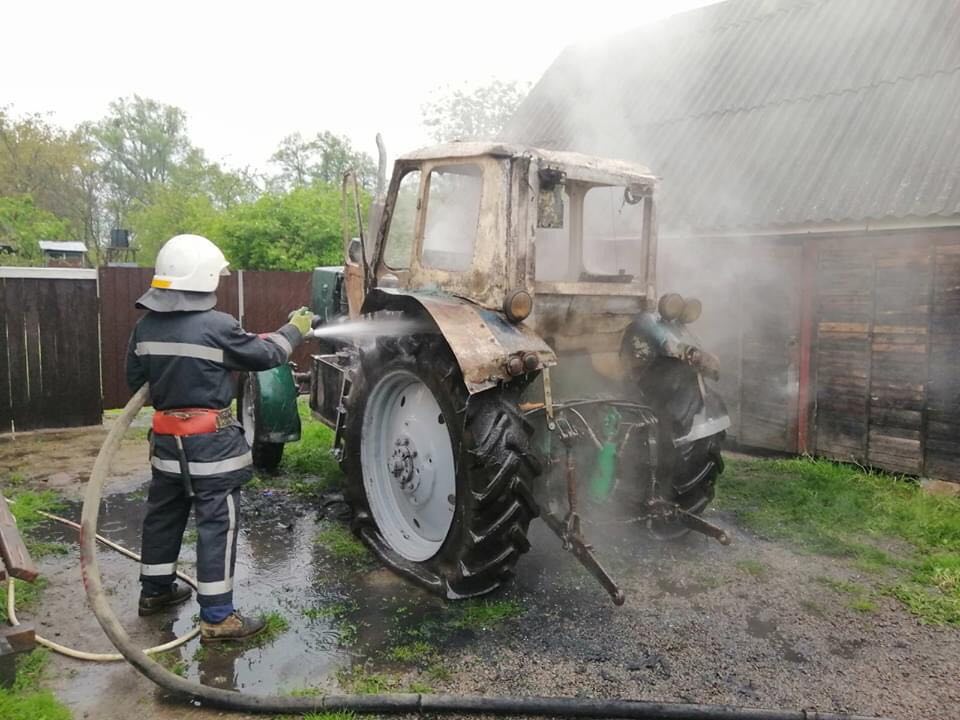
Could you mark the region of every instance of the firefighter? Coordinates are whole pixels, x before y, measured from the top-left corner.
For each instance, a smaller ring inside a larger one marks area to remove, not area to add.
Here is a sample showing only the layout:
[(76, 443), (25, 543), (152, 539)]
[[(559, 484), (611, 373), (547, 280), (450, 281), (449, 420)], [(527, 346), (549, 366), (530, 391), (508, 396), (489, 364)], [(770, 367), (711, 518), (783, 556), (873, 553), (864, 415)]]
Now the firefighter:
[(229, 409), (234, 393), (231, 371), (262, 371), (284, 364), (311, 327), (312, 315), (305, 307), (293, 313), (288, 323), (264, 337), (246, 332), (231, 315), (213, 310), (220, 277), (227, 274), (228, 263), (221, 251), (204, 236), (178, 234), (160, 249), (151, 286), (135, 305), (148, 311), (137, 323), (130, 339), (127, 357), (127, 383), (133, 392), (148, 381), (154, 413), (150, 443), (152, 474), (142, 532), (139, 615), (150, 615), (190, 599), (191, 590), (174, 582), (183, 533), (192, 507), (195, 511), (197, 531), (197, 572), (201, 641), (244, 639), (264, 629), (263, 619), (243, 617), (233, 605), (233, 584), (239, 517), (240, 487), (252, 477), (252, 456), (242, 428)]

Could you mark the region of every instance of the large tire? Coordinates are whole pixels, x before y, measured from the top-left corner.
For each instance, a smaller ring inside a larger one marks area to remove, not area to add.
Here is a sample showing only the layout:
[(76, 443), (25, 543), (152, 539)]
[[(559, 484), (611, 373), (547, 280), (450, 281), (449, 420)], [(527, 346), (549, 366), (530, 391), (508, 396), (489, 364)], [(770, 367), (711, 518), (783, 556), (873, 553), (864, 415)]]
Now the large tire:
[[(674, 438), (685, 436), (690, 430), (696, 415), (704, 406), (697, 374), (690, 366), (673, 359), (661, 358), (653, 366), (650, 378), (646, 379), (646, 394), (651, 400), (659, 418), (659, 432), (657, 474), (657, 485), (661, 498), (676, 504), (684, 511), (698, 515), (702, 514), (714, 497), (717, 478), (723, 471), (721, 452), (723, 432), (674, 447)], [(671, 540), (685, 536), (691, 531), (679, 522), (654, 519), (647, 524), (651, 534), (658, 539)], [(716, 396), (716, 401), (722, 406), (722, 401)]]
[(258, 391), (255, 373), (247, 373), (242, 376), (238, 399), (238, 413), (240, 422), (243, 427), (245, 437), (251, 449), (254, 468), (267, 472), (275, 472), (281, 462), (285, 443), (274, 443), (257, 440), (259, 422)]
[[(665, 499), (675, 503), (684, 511), (697, 515), (701, 515), (715, 496), (715, 484), (724, 467), (720, 449), (722, 434), (703, 438), (677, 448), (661, 443), (661, 460), (658, 474), (660, 487)], [(689, 529), (675, 522), (665, 522), (661, 520), (652, 520), (647, 527), (655, 538), (666, 540), (677, 539), (689, 533)]]
[[(356, 510), (354, 529), (383, 561), (400, 574), (451, 600), (489, 593), (511, 576), (518, 558), (529, 549), (528, 524), (539, 512), (531, 487), (542, 468), (531, 446), (532, 427), (518, 411), (515, 392), (499, 388), (469, 396), (455, 358), (439, 335), (382, 338), (361, 356), (361, 370), (350, 391), (346, 416), (344, 465), (347, 476), (347, 494)], [(434, 534), (427, 539), (427, 523), (417, 523), (417, 512), (435, 502), (434, 493), (455, 489), (447, 495), (449, 523), (442, 538), (443, 525), (429, 526)], [(444, 443), (448, 443), (454, 477), (439, 475), (425, 464), (434, 457), (426, 452), (411, 459), (404, 447), (433, 447), (439, 463)], [(427, 414), (420, 409), (440, 407), (438, 417), (389, 424), (396, 432), (384, 431), (385, 417), (402, 412), (408, 391), (413, 395), (407, 413)], [(432, 477), (430, 494), (416, 506), (403, 493), (420, 492), (421, 477)], [(403, 485), (400, 478), (418, 477), (416, 490)], [(402, 512), (386, 515), (390, 503), (395, 502)], [(399, 448), (385, 461), (385, 453), (395, 445)], [(388, 471), (377, 471), (378, 457)], [(403, 533), (421, 533), (423, 537), (405, 537)], [(424, 386), (437, 405), (430, 405)]]

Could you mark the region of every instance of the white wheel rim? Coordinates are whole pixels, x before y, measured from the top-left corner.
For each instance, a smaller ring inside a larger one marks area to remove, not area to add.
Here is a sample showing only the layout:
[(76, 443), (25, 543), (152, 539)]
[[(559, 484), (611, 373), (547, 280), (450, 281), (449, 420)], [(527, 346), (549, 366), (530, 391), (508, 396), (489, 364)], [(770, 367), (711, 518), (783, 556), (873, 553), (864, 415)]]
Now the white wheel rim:
[(254, 385), (254, 380), (252, 375), (248, 375), (245, 379), (244, 384), (244, 390), (241, 397), (240, 418), (244, 433), (245, 438), (249, 446), (252, 448), (255, 440), (256, 430), (255, 403), (251, 401)]
[(366, 404), (361, 434), (361, 462), (364, 486), (373, 518), (389, 546), (408, 561), (422, 562), (437, 554), (453, 523), (456, 499), (456, 471), (450, 435), (439, 404), (430, 389), (414, 374), (405, 370), (396, 370), (384, 376), (374, 388)]

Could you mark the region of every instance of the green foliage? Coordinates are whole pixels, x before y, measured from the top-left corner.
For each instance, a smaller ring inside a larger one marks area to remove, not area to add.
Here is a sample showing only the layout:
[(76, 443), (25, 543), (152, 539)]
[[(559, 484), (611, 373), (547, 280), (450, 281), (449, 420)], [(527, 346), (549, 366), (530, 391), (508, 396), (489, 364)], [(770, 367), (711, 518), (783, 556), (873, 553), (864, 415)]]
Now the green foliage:
[[(247, 170), (230, 170), (208, 160), (188, 137), (185, 112), (176, 107), (135, 95), (111, 102), (107, 116), (69, 131), (57, 128), (38, 115), (17, 118), (0, 106), (0, 242), (17, 245), (18, 255), (1, 259), (4, 264), (36, 264), (40, 258), (38, 239), (76, 239), (86, 241), (92, 261), (98, 263), (110, 227), (130, 228), (140, 264), (151, 265), (160, 246), (173, 235), (186, 232), (204, 234), (223, 248), (235, 269), (309, 270), (320, 264), (342, 263), (340, 181), (346, 168), (355, 168), (366, 187), (374, 184), (376, 171), (371, 157), (353, 148), (347, 138), (323, 131), (308, 141), (297, 135), (286, 138), (273, 158), (281, 173), (274, 179), (259, 177)], [(356, 235), (354, 212), (347, 213), (350, 235)], [(362, 200), (364, 218), (370, 202), (365, 191)]]
[(159, 184), (151, 190), (150, 203), (136, 206), (128, 213), (127, 226), (132, 230), (140, 253), (139, 259), (142, 264), (151, 264), (162, 245), (174, 235), (184, 233), (200, 234), (209, 237), (215, 237), (220, 215), (209, 196), (183, 187)]
[(341, 469), (331, 453), (335, 432), (313, 417), (308, 404), (302, 400), (298, 405), (301, 422), (301, 438), (299, 442), (287, 444), (284, 451), (283, 469), (287, 473), (294, 473), (302, 475), (317, 475), (328, 481), (328, 485), (336, 484), (342, 476)]
[[(0, 197), (13, 198), (30, 197), (36, 208), (54, 216), (65, 225), (48, 228), (40, 239), (81, 240), (94, 250), (99, 232), (99, 201), (96, 191), (96, 165), (92, 157), (92, 145), (82, 130), (67, 131), (50, 124), (43, 116), (36, 114), (14, 117), (9, 109), (0, 108)], [(5, 234), (0, 220), (0, 239)], [(25, 265), (32, 257), (17, 261)], [(9, 258), (3, 258), (3, 264), (10, 264)]]
[(737, 562), (736, 565), (741, 571), (756, 578), (762, 578), (766, 576), (768, 572), (768, 567), (761, 562), (751, 559), (745, 559)]
[(316, 539), (317, 544), (323, 546), (329, 556), (340, 562), (353, 565), (364, 564), (371, 559), (370, 555), (365, 546), (346, 528), (341, 525), (332, 525), (318, 532)]
[(459, 140), (486, 140), (494, 138), (504, 127), (530, 89), (527, 83), (494, 80), (486, 84), (472, 88), (464, 84), (456, 88), (446, 87), (422, 107), (423, 123), (437, 142), (447, 142)]
[(348, 711), (329, 711), (331, 712), (313, 713), (309, 713), (303, 716), (303, 720), (356, 720), (357, 716), (353, 713)]
[(388, 655), (391, 660), (402, 663), (424, 664), (435, 659), (436, 655), (436, 648), (431, 644), (421, 640), (411, 642), (394, 646), (390, 649)]
[(162, 652), (153, 654), (152, 658), (169, 671), (181, 677), (186, 677), (188, 668), (188, 663), (181, 658), (179, 649)]
[(41, 683), (49, 657), (48, 652), (43, 649), (35, 649), (29, 653), (16, 657), (16, 679), (13, 687), (9, 689), (0, 688), (0, 718), (7, 720), (70, 720), (71, 714), (67, 708), (58, 702), (51, 692), (41, 689)]
[(16, 254), (0, 256), (3, 264), (35, 265), (40, 263), (42, 255), (38, 242), (42, 240), (60, 240), (70, 237), (69, 223), (36, 205), (32, 197), (27, 194), (18, 196), (0, 197), (0, 244), (12, 245)]
[(331, 184), (319, 183), (311, 186), (297, 188), (288, 193), (267, 193), (253, 203), (236, 206), (224, 214), (219, 227), (213, 235), (235, 267), (250, 269), (310, 270), (319, 265), (342, 265), (341, 196), (339, 188)]
[(395, 680), (383, 674), (369, 672), (364, 666), (355, 666), (348, 669), (343, 669), (337, 673), (337, 679), (340, 685), (348, 692), (355, 694), (381, 694), (394, 690), (397, 684)]
[[(926, 494), (915, 484), (895, 477), (822, 460), (792, 459), (733, 461), (718, 488), (718, 506), (734, 511), (743, 523), (766, 536), (790, 540), (802, 548), (820, 554), (853, 559), (860, 567), (909, 571), (909, 577), (888, 590), (924, 621), (960, 625), (960, 583), (954, 580), (960, 572), (960, 500)], [(906, 543), (906, 554), (889, 549), (891, 538)]]
[(340, 619), (357, 610), (357, 605), (355, 601), (340, 601), (319, 607), (309, 608), (304, 610), (304, 616), (311, 620), (326, 619)]
[(477, 600), (468, 601), (462, 605), (460, 617), (455, 621), (454, 626), (461, 629), (478, 630), (492, 629), (503, 622), (521, 616), (525, 611), (524, 607), (518, 602), (511, 600)]
[(258, 638), (264, 642), (272, 642), (275, 638), (284, 633), (289, 629), (289, 622), (279, 611), (271, 611), (262, 616), (267, 625)]
[(361, 183), (369, 190), (375, 185), (377, 168), (372, 158), (366, 153), (355, 150), (348, 138), (325, 131), (316, 135), (313, 139), (307, 140), (299, 133), (290, 134), (282, 140), (270, 161), (281, 169), (277, 180), (280, 186), (287, 189), (307, 186), (318, 182), (332, 184), (339, 187), (345, 172), (350, 169), (355, 171)]
[(11, 512), (16, 520), (20, 532), (24, 535), (44, 520), (40, 512), (54, 513), (63, 507), (63, 501), (53, 490), (35, 491), (25, 490), (13, 493), (9, 496)]

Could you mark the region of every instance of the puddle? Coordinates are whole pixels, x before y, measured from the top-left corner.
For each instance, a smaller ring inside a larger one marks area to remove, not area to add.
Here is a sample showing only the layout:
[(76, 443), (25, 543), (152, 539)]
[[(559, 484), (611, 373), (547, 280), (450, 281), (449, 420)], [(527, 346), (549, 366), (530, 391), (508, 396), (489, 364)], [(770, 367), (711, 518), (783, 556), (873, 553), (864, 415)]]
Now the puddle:
[[(385, 664), (388, 648), (443, 611), (443, 601), (408, 584), (372, 561), (349, 564), (331, 556), (315, 539), (319, 531), (335, 524), (319, 517), (315, 505), (283, 494), (244, 494), (235, 583), (235, 603), (245, 614), (278, 611), (288, 623), (287, 630), (263, 646), (241, 647), (228, 644), (202, 646), (196, 638), (169, 655), (183, 677), (221, 688), (260, 693), (288, 693), (306, 688), (336, 689), (336, 672), (369, 659)], [(51, 580), (41, 607), (35, 615), (41, 632), (89, 649), (111, 650), (85, 607), (74, 551), (68, 557), (43, 559), (42, 572)], [(194, 600), (166, 614), (143, 618), (136, 617), (138, 588), (136, 563), (100, 546), (100, 563), (112, 605), (132, 636), (144, 644), (160, 644), (192, 629), (199, 609)], [(130, 549), (138, 550), (145, 503), (141, 493), (109, 496), (103, 500), (100, 516), (100, 534)], [(117, 674), (103, 671), (103, 665), (77, 664), (73, 678), (59, 694), (73, 706), (87, 707), (109, 692)], [(38, 539), (75, 543), (74, 531), (52, 522), (38, 529)], [(195, 560), (193, 522), (191, 517), (180, 558), (180, 568), (193, 573)], [(86, 626), (75, 639), (65, 626), (64, 606), (75, 607), (76, 621)], [(72, 504), (61, 513), (70, 518), (80, 517), (80, 504)]]
[(782, 659), (792, 662), (799, 663), (806, 661), (806, 657), (795, 649), (791, 643), (781, 634), (775, 621), (771, 620), (765, 620), (755, 615), (748, 618), (747, 623), (747, 632), (753, 637), (766, 640), (779, 649)]

